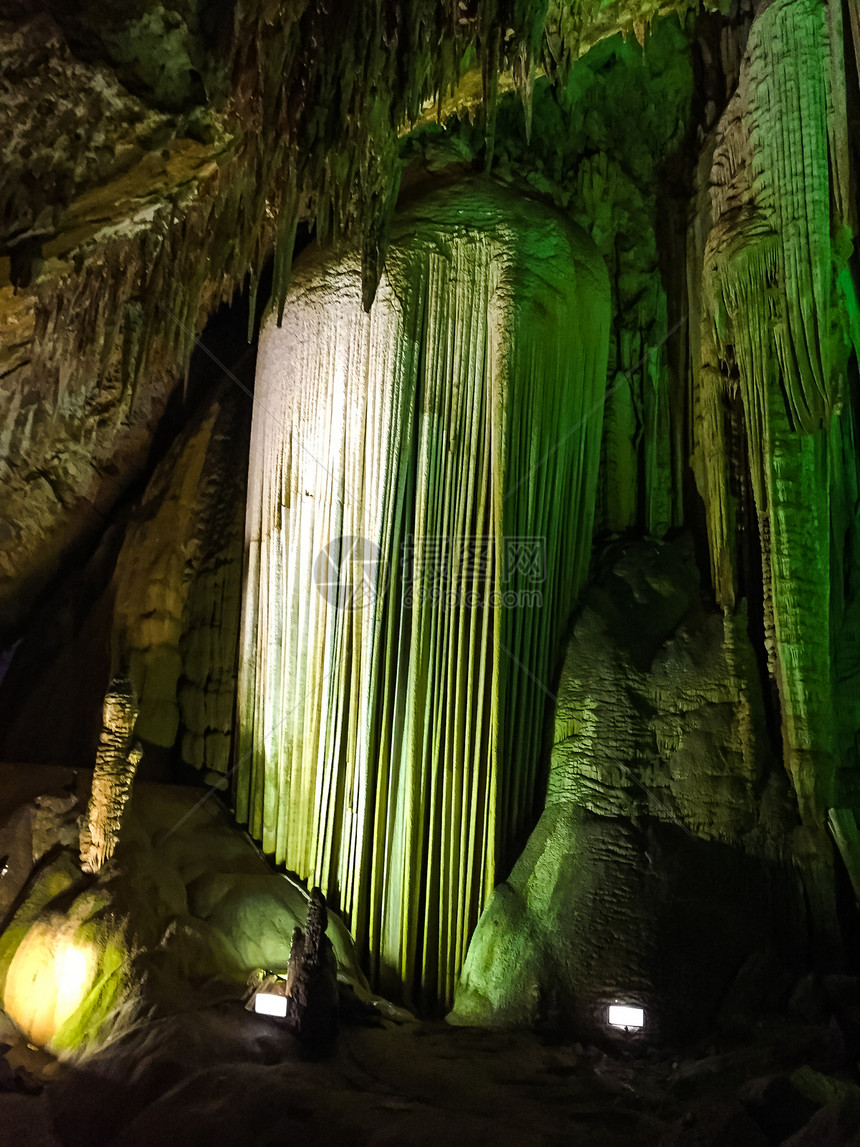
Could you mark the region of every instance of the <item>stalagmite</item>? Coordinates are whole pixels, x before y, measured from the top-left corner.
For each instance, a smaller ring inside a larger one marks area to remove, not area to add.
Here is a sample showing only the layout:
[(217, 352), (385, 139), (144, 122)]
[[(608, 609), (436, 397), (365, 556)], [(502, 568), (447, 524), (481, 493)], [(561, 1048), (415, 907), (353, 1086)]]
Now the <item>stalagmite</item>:
[(138, 712), (137, 700), (130, 681), (126, 676), (113, 679), (105, 696), (102, 727), (94, 770), (91, 796), (81, 833), (80, 850), (81, 866), (85, 872), (98, 873), (112, 856), (118, 841), (123, 814), (142, 752), (139, 742), (131, 743)]
[(240, 671), (240, 751), (235, 798), (238, 818), (279, 862), (320, 887), (349, 920), (379, 984), (432, 999), (450, 999), (474, 924), (514, 844), (532, 818), (547, 686), (575, 595), (587, 571), (600, 444), (610, 302), (605, 268), (589, 238), (551, 210), (480, 181), (441, 189), (413, 200), (398, 220), (374, 307), (363, 313), (359, 256), (349, 250), (311, 257), (296, 271), (281, 330), (270, 325), (260, 341), (246, 522), (248, 558)]
[(286, 980), (287, 1018), (291, 1028), (299, 1038), (312, 1047), (322, 1050), (331, 1044), (337, 1034), (338, 1016), (337, 964), (331, 942), (326, 935), (328, 917), (324, 897), (316, 887), (311, 893), (308, 908), (306, 930), (295, 927), (290, 953)]

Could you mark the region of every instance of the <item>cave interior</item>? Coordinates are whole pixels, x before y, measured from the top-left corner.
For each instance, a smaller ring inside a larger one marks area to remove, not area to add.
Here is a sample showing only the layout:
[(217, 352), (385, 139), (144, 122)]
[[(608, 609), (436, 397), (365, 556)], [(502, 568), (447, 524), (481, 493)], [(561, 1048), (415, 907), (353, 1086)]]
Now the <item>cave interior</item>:
[(860, 4), (854, 0), (15, 0), (0, 8), (0, 1133), (9, 1144), (416, 1144), (860, 1145), (860, 294)]

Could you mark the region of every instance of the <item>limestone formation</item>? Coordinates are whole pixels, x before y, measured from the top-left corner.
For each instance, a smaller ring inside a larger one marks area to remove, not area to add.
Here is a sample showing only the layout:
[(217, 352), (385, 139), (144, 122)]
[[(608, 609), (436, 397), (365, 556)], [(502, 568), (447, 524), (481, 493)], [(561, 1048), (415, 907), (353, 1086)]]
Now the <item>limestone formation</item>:
[(827, 868), (807, 847), (784, 773), (765, 751), (765, 713), (754, 652), (744, 631), (744, 616), (724, 616), (703, 598), (688, 539), (668, 544), (618, 542), (609, 550), (576, 618), (558, 689), (546, 807), (509, 878), (497, 886), (474, 935), (457, 993), (453, 1019), (469, 1024), (541, 1024), (605, 1036), (607, 1005), (617, 1001), (645, 1007), (650, 1039), (687, 1039), (716, 1020), (739, 974), (748, 977), (747, 1017), (773, 1006), (790, 981), (807, 931), (834, 957), (839, 945), (833, 897), (825, 895)]
[(338, 992), (334, 954), (331, 942), (325, 934), (328, 920), (325, 900), (319, 888), (314, 888), (309, 898), (305, 931), (298, 927), (294, 930), (286, 981), (286, 993), (288, 1000), (287, 1020), (294, 1031), (309, 1047), (322, 1050), (331, 1045), (337, 1033)]
[(247, 526), (248, 560), (240, 685), (240, 761), (236, 789), (237, 816), (278, 862), (332, 891), (390, 991), (415, 982), (429, 998), (449, 999), (473, 924), (496, 878), (496, 866), (532, 816), (547, 681), (558, 635), (586, 573), (596, 484), (608, 326), (608, 292), (604, 269), (588, 237), (542, 206), (481, 182), (425, 194), (399, 219), (373, 311), (363, 314), (356, 257), (343, 251), (298, 267), (282, 330), (269, 327), (261, 346), (252, 437)]
[(113, 680), (104, 700), (102, 729), (93, 774), (91, 795), (81, 829), (80, 846), (81, 866), (85, 872), (98, 873), (112, 856), (117, 845), (125, 807), (142, 753), (140, 743), (133, 740), (138, 712), (137, 698), (129, 677), (118, 677)]
[[(591, 1028), (611, 997), (645, 1005), (651, 1034), (679, 1037), (695, 1022), (732, 1024), (811, 967), (842, 972), (858, 959), (853, 903), (860, 889), (860, 261), (860, 8), (855, 0), (471, 0), (138, 0), (10, 0), (0, 17), (0, 747), (21, 777), (34, 766), (88, 766), (99, 744), (87, 821), (69, 844), (74, 798), (51, 784), (15, 804), (0, 843), (11, 864), (0, 901), (17, 922), (0, 937), (0, 973), (37, 924), (11, 979), (22, 1018), (44, 1037), (66, 1006), (48, 989), (43, 1012), (26, 994), (60, 968), (49, 940), (79, 891), (119, 881), (151, 972), (165, 992), (284, 960), (308, 882), (347, 920), (331, 930), (340, 963), (420, 1008), (456, 1001), (461, 1020)], [(174, 821), (160, 838), (122, 815), (141, 750), (142, 771), (218, 787), (181, 805), (201, 846), (184, 848)], [(225, 846), (189, 809), (231, 807), (254, 841), (214, 869), (205, 852)], [(62, 1038), (88, 1040), (112, 1003), (96, 996), (61, 1020)], [(77, 967), (117, 982), (120, 947), (99, 963), (87, 914)]]
[(315, 221), (321, 238), (353, 232), (363, 250), (363, 299), (372, 299), (399, 184), (398, 136), (430, 106), (442, 110), (462, 76), (495, 103), (499, 68), (509, 71), (527, 100), (537, 66), (562, 75), (586, 47), (622, 29), (640, 36), (658, 13), (689, 8), (689, 0), (587, 0), (553, 5), (537, 0), (513, 7), (500, 0), (485, 0), (472, 12), (430, 0), (337, 4), (243, 1), (233, 8), (210, 5), (204, 17), (180, 0), (137, 11), (140, 6), (84, 0), (74, 6), (13, 3), (0, 23), (0, 149), (0, 370), (4, 399), (0, 413), (0, 635), (17, 631), (42, 590), (57, 577), (68, 554), (93, 543), (111, 506), (142, 473), (154, 429), (178, 386), (204, 318), (250, 274), (254, 293), (268, 257), (275, 256), (274, 302), (283, 307), (298, 219)]
[[(738, 69), (737, 88), (703, 151), (707, 184), (691, 240), (694, 338), (695, 468), (707, 514), (714, 583), (719, 601), (729, 609), (739, 595), (759, 600), (769, 668), (777, 689), (784, 751), (806, 822), (822, 831), (829, 808), (856, 792), (853, 755), (857, 710), (842, 705), (857, 688), (856, 668), (845, 677), (843, 641), (854, 641), (858, 588), (855, 583), (858, 470), (855, 438), (856, 384), (849, 381), (850, 359), (860, 349), (856, 287), (849, 267), (856, 210), (849, 193), (850, 155), (841, 4), (778, 0), (760, 11), (751, 25)], [(748, 582), (750, 562), (761, 569), (758, 586)]]
[(227, 773), (231, 751), (242, 568), (242, 527), (245, 475), (235, 467), (235, 452), (246, 444), (250, 416), (244, 397), (231, 382), (221, 381), (202, 415), (193, 421), (157, 469), (126, 532), (109, 593), (113, 603), (114, 624), (139, 696), (138, 736), (166, 750), (179, 740), (184, 761), (202, 771), (210, 783)]

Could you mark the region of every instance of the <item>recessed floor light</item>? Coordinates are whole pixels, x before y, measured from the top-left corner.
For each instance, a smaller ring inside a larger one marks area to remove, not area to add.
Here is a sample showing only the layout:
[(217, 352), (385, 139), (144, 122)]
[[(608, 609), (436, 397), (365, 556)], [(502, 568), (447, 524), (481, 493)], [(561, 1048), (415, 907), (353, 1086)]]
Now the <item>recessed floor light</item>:
[(610, 1005), (608, 1009), (608, 1022), (610, 1026), (629, 1029), (641, 1029), (644, 1025), (644, 1009), (625, 1005)]
[(287, 997), (271, 993), (257, 993), (254, 1000), (255, 1013), (282, 1018), (285, 1018), (287, 1013)]

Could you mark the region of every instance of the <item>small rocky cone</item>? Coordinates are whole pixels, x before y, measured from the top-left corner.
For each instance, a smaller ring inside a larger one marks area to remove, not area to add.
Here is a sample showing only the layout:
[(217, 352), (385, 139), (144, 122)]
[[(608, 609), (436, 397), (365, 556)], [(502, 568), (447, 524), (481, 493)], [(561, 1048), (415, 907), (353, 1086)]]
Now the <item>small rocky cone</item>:
[(310, 896), (305, 933), (298, 926), (294, 932), (287, 975), (288, 1020), (296, 1035), (313, 1050), (324, 1050), (330, 1046), (336, 1037), (338, 1025), (338, 993), (335, 956), (332, 945), (326, 934), (327, 914), (325, 899), (319, 888), (314, 888)]

